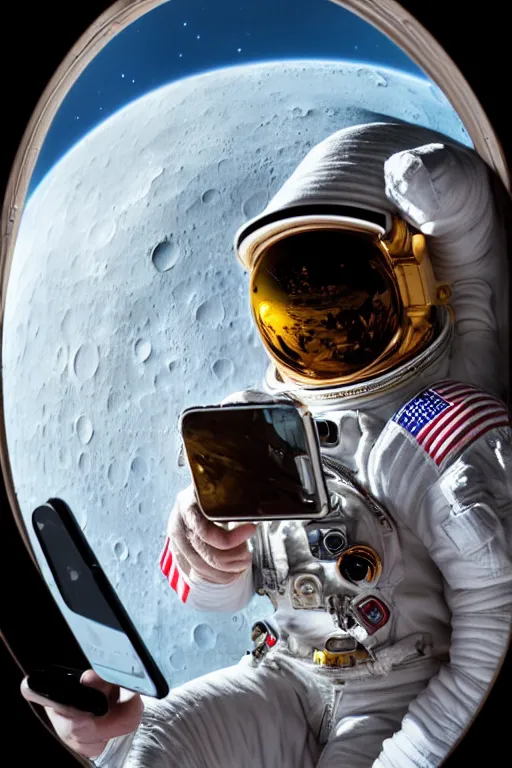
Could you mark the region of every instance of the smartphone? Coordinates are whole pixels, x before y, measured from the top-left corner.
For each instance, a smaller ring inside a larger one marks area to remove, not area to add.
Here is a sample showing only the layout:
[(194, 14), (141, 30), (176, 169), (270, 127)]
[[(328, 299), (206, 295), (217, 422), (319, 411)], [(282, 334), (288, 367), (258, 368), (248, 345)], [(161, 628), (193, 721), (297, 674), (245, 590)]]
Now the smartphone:
[[(103, 680), (144, 695), (161, 698), (167, 695), (169, 689), (165, 679), (132, 622), (114, 589), (110, 583), (67, 504), (59, 499), (51, 499), (46, 503), (36, 508), (32, 515), (32, 524), (49, 571), (44, 574), (54, 599), (91, 666)], [(46, 684), (60, 685), (67, 689), (78, 681), (70, 676), (42, 671), (39, 675), (40, 687), (44, 687), (45, 674)]]
[(105, 715), (109, 710), (109, 702), (106, 695), (95, 689), (85, 686), (80, 683), (83, 671), (55, 665), (49, 665), (44, 668), (37, 669), (30, 673), (27, 680), (28, 687), (34, 692), (51, 701), (99, 716)]
[(329, 512), (328, 496), (322, 469), (318, 436), (313, 417), (304, 406), (285, 403), (244, 404), (188, 408), (181, 414), (180, 427), (185, 453), (191, 473), (200, 509), (208, 520), (220, 522), (321, 518)]

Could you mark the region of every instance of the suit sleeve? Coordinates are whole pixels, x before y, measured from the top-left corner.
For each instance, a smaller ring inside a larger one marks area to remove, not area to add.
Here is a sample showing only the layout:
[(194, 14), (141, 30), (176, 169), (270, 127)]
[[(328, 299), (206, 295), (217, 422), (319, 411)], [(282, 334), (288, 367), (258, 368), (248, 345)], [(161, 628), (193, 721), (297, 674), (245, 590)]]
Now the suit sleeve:
[(512, 491), (509, 478), (512, 478), (512, 432), (508, 427), (490, 432), (475, 443), (427, 489), (419, 505), (409, 505), (400, 522), (411, 528), (426, 545), (445, 582), (445, 595), (452, 614), (452, 634), (449, 661), (429, 683), (427, 687), (411, 704), (399, 732), (383, 743), (383, 749), (373, 768), (431, 768), (440, 764), (471, 724), (499, 671), (509, 645), (512, 609)]
[(244, 608), (250, 601), (254, 593), (253, 571), (251, 565), (229, 584), (216, 584), (206, 581), (187, 565), (181, 562), (179, 556), (173, 549), (171, 538), (167, 536), (160, 560), (160, 570), (165, 577), (169, 585), (176, 593), (181, 601), (193, 609), (199, 610), (225, 612), (235, 612)]
[(190, 576), (191, 590), (189, 604), (191, 608), (199, 610), (226, 612), (236, 612), (247, 606), (254, 594), (254, 590), (252, 568), (249, 567), (238, 576), (236, 580), (226, 585), (214, 584), (206, 581), (192, 571)]
[(103, 752), (98, 757), (91, 761), (96, 768), (122, 768), (125, 764), (132, 747), (133, 741), (137, 732), (133, 731), (131, 733), (111, 739), (106, 746)]

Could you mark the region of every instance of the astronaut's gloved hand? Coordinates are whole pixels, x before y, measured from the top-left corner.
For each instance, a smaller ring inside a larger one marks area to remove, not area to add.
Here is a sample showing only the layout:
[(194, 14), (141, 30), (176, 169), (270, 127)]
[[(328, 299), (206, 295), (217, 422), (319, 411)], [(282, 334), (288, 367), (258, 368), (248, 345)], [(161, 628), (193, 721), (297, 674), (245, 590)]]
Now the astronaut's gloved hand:
[(396, 205), (403, 217), (425, 235), (437, 280), (450, 284), (452, 291), (451, 303), (455, 310), (455, 330), (450, 377), (478, 386), (491, 393), (503, 396), (501, 384), (506, 366), (504, 349), (508, 344), (507, 339), (500, 339), (500, 329), (508, 328), (507, 309), (506, 249), (494, 195), (491, 190), (490, 171), (477, 154), (464, 148), (441, 143), (433, 143), (394, 153), (384, 164), (385, 188), (387, 198)]
[(169, 519), (168, 534), (170, 545), (180, 567), (187, 576), (195, 574), (205, 581), (215, 584), (229, 584), (250, 567), (252, 562), (252, 556), (248, 548), (247, 540), (254, 535), (256, 526), (250, 523), (228, 530), (206, 519), (202, 514), (198, 506), (193, 486), (190, 485), (178, 495)]
[(50, 721), (57, 735), (65, 745), (78, 754), (87, 758), (94, 759), (101, 755), (110, 741), (119, 737), (132, 735), (138, 727), (142, 717), (144, 706), (141, 696), (106, 682), (91, 669), (83, 674), (80, 682), (85, 686), (101, 691), (109, 700), (109, 711), (104, 716), (97, 716), (49, 700), (29, 689), (27, 677), (21, 682), (21, 695), (28, 701), (43, 706)]

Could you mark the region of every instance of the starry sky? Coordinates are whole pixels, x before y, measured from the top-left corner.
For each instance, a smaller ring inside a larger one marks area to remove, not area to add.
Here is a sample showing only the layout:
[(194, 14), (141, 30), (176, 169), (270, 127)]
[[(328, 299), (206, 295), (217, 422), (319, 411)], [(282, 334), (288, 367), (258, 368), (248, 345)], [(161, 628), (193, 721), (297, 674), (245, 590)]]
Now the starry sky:
[(117, 35), (91, 63), (69, 92), (56, 115), (41, 151), (30, 185), (31, 192), (51, 168), (71, 147), (99, 123), (135, 99), (160, 86), (185, 77), (219, 68), (247, 63), (286, 59), (339, 59), (384, 65), (421, 76), (421, 72), (400, 49), (379, 32), (356, 16), (326, 0), (173, 0), (168, 0)]

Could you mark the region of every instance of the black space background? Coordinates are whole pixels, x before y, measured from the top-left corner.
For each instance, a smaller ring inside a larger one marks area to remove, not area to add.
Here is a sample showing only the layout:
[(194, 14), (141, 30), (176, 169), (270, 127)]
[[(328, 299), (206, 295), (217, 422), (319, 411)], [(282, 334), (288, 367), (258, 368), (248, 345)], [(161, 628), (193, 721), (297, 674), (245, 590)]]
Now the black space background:
[[(80, 35), (110, 3), (87, 0), (64, 4), (53, 0), (43, 3), (28, 1), (24, 3), (6, 3), (1, 13), (2, 44), (0, 49), (1, 117), (1, 142), (0, 162), (2, 198), (14, 155), (29, 118), (46, 84), (58, 65)], [(429, 29), (457, 63), (477, 94), (502, 141), (511, 167), (512, 163), (512, 133), (509, 120), (510, 100), (510, 52), (512, 48), (506, 6), (495, 0), (473, 5), (435, 0), (405, 1), (401, 3)], [(24, 669), (44, 660), (80, 666), (81, 655), (36, 573), (17, 533), (3, 491), (0, 487), (0, 595), (0, 627)], [(14, 763), (21, 766), (51, 763), (52, 767), (77, 765), (76, 761), (48, 734), (19, 695), (18, 688), (22, 674), (0, 642), (0, 663), (3, 700), (1, 722), (4, 754), (8, 753), (6, 742), (11, 736), (13, 750), (19, 750)], [(446, 766), (493, 764), (503, 755), (506, 763), (510, 758), (509, 737), (511, 666), (510, 655), (480, 717)]]

